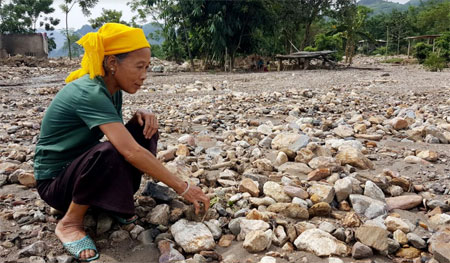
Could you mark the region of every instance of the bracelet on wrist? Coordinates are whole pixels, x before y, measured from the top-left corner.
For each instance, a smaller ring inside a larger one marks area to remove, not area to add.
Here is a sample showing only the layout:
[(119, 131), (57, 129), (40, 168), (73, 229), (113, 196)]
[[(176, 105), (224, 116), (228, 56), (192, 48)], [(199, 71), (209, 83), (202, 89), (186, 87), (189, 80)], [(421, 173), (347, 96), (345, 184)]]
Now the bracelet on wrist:
[(187, 185), (186, 189), (179, 195), (182, 197), (189, 191), (190, 187), (190, 182), (189, 181), (185, 181)]

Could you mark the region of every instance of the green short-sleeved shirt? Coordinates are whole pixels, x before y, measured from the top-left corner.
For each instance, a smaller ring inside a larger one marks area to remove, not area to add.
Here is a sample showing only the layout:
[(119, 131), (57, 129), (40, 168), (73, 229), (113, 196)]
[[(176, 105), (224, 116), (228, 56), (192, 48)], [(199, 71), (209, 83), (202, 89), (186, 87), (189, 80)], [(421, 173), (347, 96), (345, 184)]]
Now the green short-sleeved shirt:
[(34, 172), (36, 180), (48, 179), (56, 177), (65, 166), (77, 157), (98, 143), (104, 135), (98, 126), (106, 123), (119, 122), (123, 123), (122, 114), (122, 93), (120, 90), (111, 96), (102, 78), (98, 77), (90, 79), (88, 74), (78, 79), (71, 82), (58, 92), (48, 108), (44, 116), (41, 127), (40, 137), (37, 144), (34, 160)]

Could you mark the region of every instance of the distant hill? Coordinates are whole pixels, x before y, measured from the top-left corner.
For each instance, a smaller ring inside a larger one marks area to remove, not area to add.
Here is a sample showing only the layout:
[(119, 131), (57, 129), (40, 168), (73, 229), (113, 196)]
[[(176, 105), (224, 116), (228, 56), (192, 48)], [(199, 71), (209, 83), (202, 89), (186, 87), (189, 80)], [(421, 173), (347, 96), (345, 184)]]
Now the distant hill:
[(401, 11), (406, 10), (411, 6), (419, 6), (422, 2), (426, 2), (430, 0), (411, 0), (408, 2), (404, 4), (396, 3), (390, 1), (382, 0), (360, 0), (357, 5), (360, 5), (368, 7), (373, 10), (372, 14), (370, 15), (375, 15), (383, 13), (389, 13), (393, 10), (395, 9)]
[[(49, 57), (57, 57), (68, 56), (68, 51), (63, 50), (62, 48), (66, 40), (65, 34), (64, 30), (46, 31), (42, 30), (38, 30), (38, 32), (46, 32), (48, 36), (54, 38), (57, 46), (56, 49), (50, 52)], [(154, 33), (155, 31), (160, 29), (157, 24), (148, 23), (143, 26), (142, 27), (145, 34), (147, 37), (150, 33)], [(83, 36), (90, 32), (94, 32), (97, 30), (88, 25), (83, 25), (81, 28), (75, 31), (78, 35)], [(150, 44), (155, 45), (153, 44), (161, 45), (164, 39), (156, 40), (149, 39)]]

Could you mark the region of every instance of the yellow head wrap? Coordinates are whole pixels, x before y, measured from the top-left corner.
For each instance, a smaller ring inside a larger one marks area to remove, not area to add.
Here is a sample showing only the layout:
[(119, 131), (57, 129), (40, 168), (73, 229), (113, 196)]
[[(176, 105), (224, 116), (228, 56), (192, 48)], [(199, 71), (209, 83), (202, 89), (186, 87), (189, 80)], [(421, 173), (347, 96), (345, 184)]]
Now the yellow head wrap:
[(103, 61), (105, 55), (111, 55), (125, 53), (150, 46), (142, 29), (129, 27), (118, 23), (107, 23), (101, 27), (98, 31), (89, 33), (82, 37), (77, 43), (84, 47), (85, 52), (81, 64), (81, 69), (72, 72), (65, 80), (68, 83), (84, 75), (89, 73), (91, 79), (97, 76), (104, 76)]

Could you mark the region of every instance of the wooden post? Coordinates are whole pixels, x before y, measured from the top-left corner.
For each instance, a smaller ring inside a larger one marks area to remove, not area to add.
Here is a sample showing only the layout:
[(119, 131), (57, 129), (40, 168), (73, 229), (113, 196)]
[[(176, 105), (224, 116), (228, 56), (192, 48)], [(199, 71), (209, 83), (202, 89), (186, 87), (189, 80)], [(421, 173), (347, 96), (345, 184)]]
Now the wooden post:
[(278, 66), (277, 72), (278, 71), (282, 71), (283, 69), (282, 59), (280, 58), (278, 58), (278, 63), (279, 61)]
[(432, 39), (433, 43), (432, 51), (434, 54), (435, 48), (435, 38)]
[(410, 54), (411, 44), (411, 39), (408, 39), (408, 54), (407, 52), (408, 58), (410, 58)]

